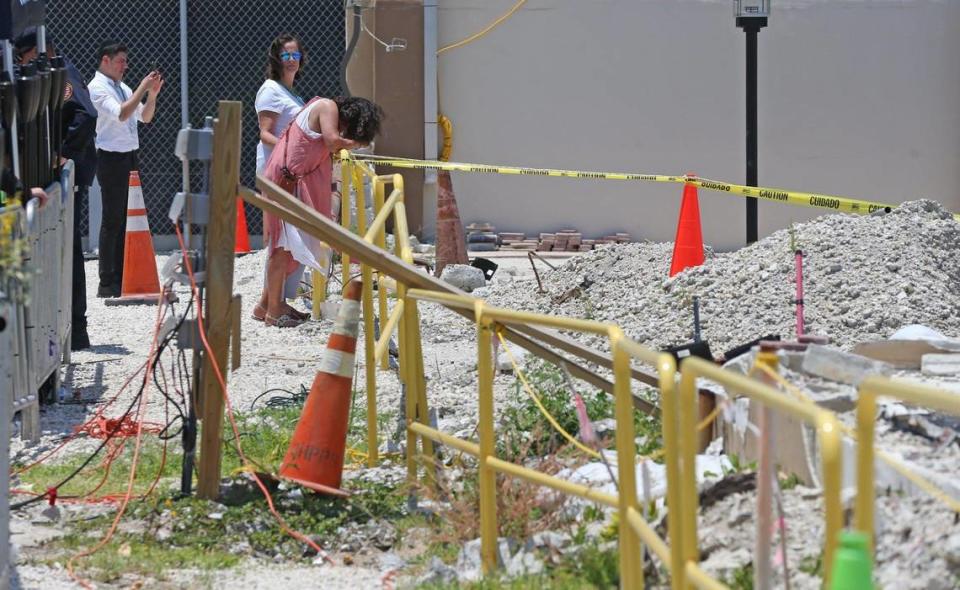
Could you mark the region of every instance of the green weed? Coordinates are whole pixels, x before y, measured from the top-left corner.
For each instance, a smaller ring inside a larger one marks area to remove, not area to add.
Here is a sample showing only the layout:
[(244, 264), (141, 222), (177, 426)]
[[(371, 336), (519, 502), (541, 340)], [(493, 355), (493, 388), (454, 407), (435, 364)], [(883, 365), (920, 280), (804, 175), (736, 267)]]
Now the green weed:
[(728, 577), (725, 577), (722, 581), (732, 590), (753, 590), (753, 579), (754, 575), (752, 563), (749, 563), (731, 572)]
[[(101, 581), (112, 581), (125, 574), (147, 575), (162, 578), (168, 570), (188, 568), (206, 570), (232, 567), (247, 555), (271, 558), (278, 554), (288, 561), (304, 560), (304, 544), (284, 533), (257, 492), (252, 493), (254, 500), (242, 505), (230, 507), (192, 497), (177, 498), (170, 484), (179, 480), (180, 454), (168, 453), (165, 461), (161, 444), (154, 439), (146, 439), (142, 448), (134, 491), (138, 494), (146, 491), (160, 472), (162, 482), (150, 496), (129, 505), (116, 536), (102, 549), (79, 563), (83, 573)], [(339, 528), (349, 523), (363, 524), (373, 519), (399, 520), (406, 517), (406, 491), (355, 478), (345, 485), (354, 494), (346, 499), (279, 491), (273, 494), (275, 504), (289, 527), (312, 537), (335, 539)], [(266, 408), (236, 418), (247, 460), (265, 472), (275, 472), (283, 458), (301, 409), (297, 408)], [(110, 514), (70, 523), (65, 535), (42, 546), (32, 560), (48, 564), (61, 563), (82, 549), (92, 547), (106, 532), (115, 514)], [(44, 464), (26, 472), (22, 479), (40, 489), (58, 482), (82, 461), (82, 457), (57, 463)], [(114, 462), (100, 493), (125, 489), (132, 452), (125, 448)], [(103, 468), (86, 470), (61, 490), (61, 496), (88, 492), (103, 476)], [(224, 441), (223, 472), (238, 471), (242, 464), (231, 438)]]

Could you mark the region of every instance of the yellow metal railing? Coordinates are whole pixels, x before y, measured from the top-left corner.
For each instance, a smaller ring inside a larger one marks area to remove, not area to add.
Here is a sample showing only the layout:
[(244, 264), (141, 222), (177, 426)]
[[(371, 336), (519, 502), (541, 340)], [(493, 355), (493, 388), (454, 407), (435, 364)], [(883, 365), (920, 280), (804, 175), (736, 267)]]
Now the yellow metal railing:
[[(377, 464), (376, 389), (376, 367), (387, 368), (389, 339), (396, 328), (399, 340), (401, 382), (405, 388), (407, 432), (406, 459), (409, 483), (419, 484), (417, 456), (433, 457), (434, 441), (478, 458), (479, 465), (481, 552), (483, 570), (489, 573), (496, 567), (497, 514), (495, 477), (500, 473), (617, 509), (624, 517), (619, 521), (621, 586), (625, 588), (643, 588), (642, 544), (647, 546), (673, 574), (673, 589), (682, 588), (688, 570), (683, 561), (681, 527), (674, 524), (684, 512), (680, 494), (678, 429), (665, 423), (665, 455), (668, 468), (668, 501), (671, 507), (670, 546), (663, 540), (643, 518), (636, 495), (636, 451), (634, 439), (631, 360), (635, 358), (657, 367), (666, 407), (675, 409), (676, 364), (670, 355), (650, 350), (626, 338), (618, 326), (591, 321), (542, 315), (492, 307), (471, 296), (409, 288), (401, 281), (397, 282), (397, 300), (388, 314), (384, 276), (379, 276), (379, 318), (387, 318), (378, 339), (365, 338), (369, 466)], [(530, 324), (607, 336), (613, 353), (617, 460), (619, 489), (633, 491), (615, 495), (548, 475), (496, 457), (493, 386), (493, 339), (500, 326), (521, 326)], [(429, 427), (417, 301), (435, 302), (450, 308), (472, 310), (477, 329), (479, 414), (479, 443), (462, 440)], [(381, 176), (345, 152), (341, 154), (343, 186), (341, 226), (350, 227), (350, 195), (356, 195), (357, 231), (366, 242), (385, 248), (385, 227), (391, 216), (394, 222), (395, 254), (405, 262), (413, 263), (404, 204), (403, 180), (400, 175)], [(372, 266), (361, 265), (365, 334), (373, 334)], [(691, 584), (712, 589), (725, 587), (692, 565)], [(372, 183), (375, 216), (367, 227), (365, 212), (365, 181)], [(343, 253), (343, 282), (349, 282), (349, 255)], [(428, 485), (433, 480), (430, 468), (424, 470)], [(384, 194), (386, 184), (394, 185), (389, 197)]]
[(895, 398), (913, 404), (938, 410), (960, 416), (960, 398), (955, 394), (924, 385), (893, 380), (881, 377), (870, 377), (861, 382), (859, 387), (857, 407), (857, 497), (855, 507), (854, 524), (856, 528), (869, 536), (871, 545), (874, 541), (875, 529), (874, 521), (875, 499), (874, 473), (875, 467), (874, 432), (877, 408), (877, 397), (882, 396)]
[[(406, 291), (406, 301), (427, 301), (467, 309), (473, 307), (477, 333), (479, 398), (478, 445), (454, 447), (477, 456), (479, 463), (481, 558), (484, 571), (491, 572), (496, 566), (497, 515), (496, 510), (496, 476), (497, 472), (616, 508), (627, 517), (620, 520), (620, 570), (623, 587), (643, 588), (641, 541), (645, 541), (657, 556), (670, 558), (666, 544), (641, 517), (636, 492), (636, 470), (632, 396), (630, 389), (630, 356), (624, 344), (627, 340), (618, 326), (592, 321), (551, 316), (492, 307), (473, 297), (438, 293), (417, 289)], [(619, 487), (624, 491), (615, 496), (582, 485), (576, 484), (496, 458), (493, 383), (493, 336), (501, 325), (532, 325), (606, 335), (614, 352), (616, 439)], [(633, 344), (643, 360), (657, 359), (664, 362), (667, 369), (673, 369), (673, 359)], [(433, 429), (417, 425), (414, 431), (444, 444), (450, 437)], [(672, 374), (663, 381), (673, 381)]]
[[(674, 357), (645, 347), (625, 337), (617, 325), (497, 308), (471, 296), (412, 288), (397, 278), (395, 304), (388, 314), (387, 279), (378, 269), (378, 303), (381, 333), (374, 339), (373, 265), (361, 264), (365, 342), (365, 369), (367, 400), (368, 465), (378, 464), (376, 369), (388, 369), (389, 341), (396, 330), (400, 353), (400, 379), (405, 393), (406, 461), (409, 483), (418, 484), (419, 455), (433, 459), (435, 442), (475, 457), (479, 464), (481, 559), (485, 573), (496, 569), (497, 511), (495, 478), (499, 472), (618, 510), (621, 587), (643, 588), (642, 545), (646, 546), (670, 572), (672, 589), (716, 590), (726, 587), (700, 569), (697, 530), (698, 502), (696, 472), (698, 406), (696, 380), (704, 377), (762, 405), (761, 423), (770, 410), (787, 414), (810, 424), (817, 432), (821, 455), (825, 526), (824, 542), (824, 578), (827, 585), (842, 523), (840, 496), (842, 469), (841, 440), (843, 426), (833, 414), (808, 400), (791, 397), (765, 383), (695, 358), (684, 359), (679, 385)], [(548, 475), (496, 457), (493, 385), (494, 367), (493, 338), (505, 327), (535, 326), (605, 335), (613, 357), (617, 464), (620, 493), (615, 495)], [(478, 443), (459, 439), (429, 426), (418, 307), (419, 300), (471, 312), (477, 331), (479, 418)], [(664, 462), (666, 467), (669, 545), (643, 518), (636, 495), (636, 450), (634, 439), (631, 361), (635, 359), (656, 368), (660, 391)], [(392, 217), (395, 255), (408, 264), (414, 263), (405, 211), (403, 178), (400, 174), (378, 176), (369, 164), (352, 158), (348, 152), (341, 152), (343, 188), (340, 224), (350, 227), (350, 194), (356, 194), (357, 231), (367, 243), (386, 249), (386, 225)], [(960, 402), (942, 390), (872, 378), (862, 383), (858, 405), (858, 493), (855, 517), (857, 529), (873, 534), (873, 425), (878, 394), (960, 414)], [(760, 352), (757, 368), (775, 375), (776, 356)], [(374, 217), (368, 226), (365, 212), (367, 183), (372, 191)], [(350, 282), (349, 253), (343, 252), (343, 283)], [(433, 461), (425, 460), (425, 482), (432, 485)]]
[[(377, 366), (386, 371), (389, 367), (389, 343), (394, 331), (399, 328), (400, 347), (418, 351), (416, 357), (420, 359), (416, 364), (411, 364), (410, 355), (401, 355), (401, 380), (406, 388), (407, 402), (417, 419), (426, 424), (427, 412), (419, 330), (408, 330), (406, 327), (419, 324), (416, 306), (406, 301), (404, 295), (406, 288), (402, 283), (397, 285), (399, 299), (392, 312), (388, 314), (387, 287), (383, 274), (378, 272), (378, 313), (374, 314), (373, 277), (374, 266), (361, 263), (362, 292), (361, 301), (365, 335), (364, 340), (365, 376), (367, 403), (367, 463), (371, 468), (379, 463), (377, 416)], [(351, 229), (351, 194), (357, 214), (357, 232), (368, 243), (386, 250), (386, 224), (392, 215), (394, 223), (394, 254), (409, 264), (413, 263), (405, 210), (403, 177), (399, 174), (379, 175), (367, 164), (352, 158), (348, 151), (341, 151), (341, 226)], [(350, 258), (348, 253), (342, 252), (342, 283), (345, 287), (350, 281)], [(374, 216), (368, 227), (366, 212), (367, 183), (371, 184)], [(424, 453), (433, 454), (432, 440), (423, 438)], [(416, 433), (408, 432), (408, 449), (415, 449)], [(375, 339), (375, 316), (381, 318), (381, 334)], [(386, 185), (392, 185), (392, 192), (386, 197)]]
[[(839, 533), (842, 527), (842, 511), (840, 497), (842, 470), (841, 434), (837, 419), (831, 412), (806, 404), (754, 379), (722, 368), (705, 360), (693, 357), (682, 362), (679, 399), (682, 407), (696, 408), (696, 379), (702, 377), (723, 385), (727, 390), (757, 401), (766, 409), (772, 409), (795, 417), (811, 425), (816, 429), (820, 446), (823, 476), (823, 494), (825, 521), (824, 556), (824, 579), (828, 581)], [(697, 563), (699, 558), (697, 543), (697, 526), (698, 500), (695, 475), (696, 443), (695, 414), (689, 411), (681, 412), (678, 417), (680, 422), (679, 438), (682, 491), (681, 504), (684, 508), (682, 520), (685, 561)], [(758, 490), (765, 484), (758, 479)]]

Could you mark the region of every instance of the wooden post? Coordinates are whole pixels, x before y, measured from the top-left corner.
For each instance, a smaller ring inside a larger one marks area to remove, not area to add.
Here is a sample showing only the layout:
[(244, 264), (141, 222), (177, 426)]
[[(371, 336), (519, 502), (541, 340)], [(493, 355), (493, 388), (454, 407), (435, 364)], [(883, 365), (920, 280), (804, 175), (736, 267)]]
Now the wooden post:
[[(716, 408), (716, 400), (714, 394), (702, 389), (698, 396), (698, 415), (699, 413), (698, 423), (708, 417)], [(698, 432), (699, 443), (698, 444), (698, 452), (704, 453), (714, 438), (714, 428), (713, 423), (707, 425), (704, 429)]]
[(209, 217), (206, 258), (206, 287), (207, 301), (204, 324), (212, 355), (204, 353), (201, 380), (202, 424), (199, 466), (198, 497), (215, 501), (219, 493), (224, 397), (224, 392), (214, 371), (212, 361), (216, 362), (225, 381), (227, 370), (227, 356), (230, 332), (233, 291), (235, 231), (236, 220), (235, 205), (239, 187), (239, 172), (241, 137), (241, 102), (221, 101), (214, 127), (214, 143), (211, 170)]

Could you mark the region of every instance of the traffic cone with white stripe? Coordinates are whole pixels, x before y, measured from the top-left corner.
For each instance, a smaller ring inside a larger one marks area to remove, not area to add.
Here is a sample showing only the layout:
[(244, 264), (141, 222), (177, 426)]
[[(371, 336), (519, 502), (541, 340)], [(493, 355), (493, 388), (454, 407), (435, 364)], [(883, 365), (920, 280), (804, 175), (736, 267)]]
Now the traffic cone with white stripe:
[(124, 247), (124, 263), (122, 279), (120, 302), (127, 303), (156, 303), (161, 293), (154, 250), (138, 171), (131, 171), (129, 181), (127, 220)]
[(346, 496), (346, 492), (339, 489), (341, 484), (351, 398), (351, 390), (360, 311), (362, 281), (354, 280), (349, 283), (324, 355), (280, 470), (281, 477), (318, 492), (331, 495)]
[[(669, 277), (671, 277), (685, 269), (703, 264), (705, 258), (696, 184), (685, 183), (682, 195), (682, 200)], [(696, 176), (692, 173), (687, 174), (691, 177)]]

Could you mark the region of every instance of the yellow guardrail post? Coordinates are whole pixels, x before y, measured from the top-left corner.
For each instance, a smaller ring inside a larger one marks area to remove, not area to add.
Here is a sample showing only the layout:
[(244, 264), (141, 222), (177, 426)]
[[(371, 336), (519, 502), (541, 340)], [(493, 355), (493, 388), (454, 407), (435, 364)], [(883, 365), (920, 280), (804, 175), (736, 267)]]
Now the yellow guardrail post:
[(680, 480), (683, 484), (680, 496), (680, 510), (683, 514), (682, 521), (683, 562), (699, 563), (699, 557), (697, 533), (698, 523), (698, 498), (696, 476), (696, 457), (698, 442), (695, 423), (699, 412), (695, 371), (685, 369), (692, 358), (681, 363), (681, 380), (678, 411), (679, 427), (678, 447), (680, 462)]
[(873, 550), (875, 526), (874, 517), (875, 489), (874, 447), (875, 425), (877, 409), (877, 395), (869, 388), (869, 379), (862, 382), (858, 390), (857, 415), (857, 496), (855, 506), (854, 523), (856, 528), (868, 535), (871, 551)]
[(317, 320), (321, 319), (321, 305), (326, 298), (327, 279), (325, 273), (314, 269), (311, 273), (311, 283), (312, 287), (311, 298), (311, 309), (312, 319)]
[(618, 506), (619, 514), (619, 550), (620, 588), (641, 590), (644, 586), (643, 565), (643, 551), (638, 535), (629, 522), (627, 516), (630, 510), (637, 510), (635, 444), (632, 397), (631, 390), (630, 357), (622, 345), (623, 333), (619, 327), (609, 327), (610, 348), (613, 354), (616, 429), (615, 434), (619, 482)]
[(477, 326), (478, 376), (479, 386), (479, 443), (480, 447), (479, 468), (481, 549), (481, 561), (484, 574), (491, 574), (497, 566), (498, 525), (497, 520), (496, 489), (496, 472), (488, 463), (488, 458), (495, 456), (495, 447), (492, 348), (492, 324), (483, 315), (484, 301), (478, 300), (475, 304), (475, 319)]
[[(667, 480), (668, 531), (670, 543), (670, 555), (671, 589), (680, 590), (686, 587), (686, 574), (683, 543), (684, 521), (688, 516), (683, 512), (681, 460), (678, 441), (679, 437), (678, 394), (676, 383), (676, 360), (668, 354), (660, 354), (657, 365), (660, 389), (661, 423), (664, 446), (664, 457)], [(696, 518), (695, 514), (689, 517)]]
[[(372, 269), (369, 265), (361, 264), (362, 288), (362, 307), (364, 331), (364, 353), (367, 406), (366, 416), (367, 420), (367, 465), (372, 468), (378, 464), (378, 434), (377, 387), (375, 349), (375, 339), (373, 293), (373, 276)], [(366, 215), (366, 198), (363, 179), (360, 168), (354, 165), (353, 172), (354, 185), (356, 189), (356, 199), (358, 214), (358, 231), (361, 235), (365, 234), (367, 224)]]
[(881, 395), (892, 397), (916, 405), (960, 416), (960, 399), (954, 394), (924, 385), (913, 383), (897, 382), (881, 377), (868, 377), (859, 385), (857, 410), (857, 494), (854, 519), (855, 527), (869, 536), (872, 549), (874, 541), (875, 463), (874, 432), (877, 407), (877, 397)]
[(839, 534), (843, 525), (843, 518), (841, 502), (842, 470), (842, 445), (839, 424), (831, 413), (825, 410), (818, 410), (817, 429), (821, 453), (823, 496), (825, 519), (824, 566), (824, 587), (829, 587), (835, 549), (839, 541)]
[[(418, 482), (416, 461), (417, 445), (417, 434), (408, 426), (416, 421), (416, 400), (411, 391), (411, 378), (410, 378), (413, 348), (410, 344), (409, 335), (412, 329), (412, 318), (409, 310), (413, 301), (407, 294), (408, 289), (405, 283), (398, 282), (398, 296), (404, 307), (403, 313), (400, 319), (398, 332), (400, 373), (399, 378), (401, 385), (404, 389), (404, 398), (405, 416), (408, 427), (406, 431), (406, 459), (408, 483), (414, 491)], [(396, 255), (401, 256), (400, 243), (396, 242)]]
[[(350, 202), (351, 186), (353, 178), (353, 164), (350, 153), (346, 150), (341, 150), (341, 184), (340, 217), (341, 226), (350, 231)], [(350, 256), (345, 252), (341, 252), (341, 260), (342, 268), (341, 272), (342, 282), (342, 291), (344, 291), (349, 282), (350, 274)]]
[[(417, 302), (413, 299), (411, 312), (416, 329), (413, 334), (414, 360), (416, 370), (414, 375), (416, 386), (418, 415), (422, 424), (430, 426), (429, 408), (426, 395), (426, 385), (420, 329), (420, 322)], [(423, 454), (430, 459), (426, 459), (426, 470), (424, 478), (427, 486), (433, 487), (436, 481), (436, 473), (440, 466), (435, 463), (436, 456), (434, 441), (428, 437), (421, 437)]]
[[(384, 324), (387, 320), (388, 315), (387, 296), (386, 287), (383, 281), (383, 273), (378, 271), (378, 289), (379, 311), (379, 320), (382, 334), (384, 331)], [(385, 198), (385, 190), (384, 181), (379, 177), (374, 177), (374, 207), (375, 215), (378, 215), (384, 206)], [(386, 251), (385, 233), (385, 229), (381, 228), (377, 233), (374, 242), (375, 245)], [(381, 358), (380, 365), (381, 370), (389, 370), (389, 357), (385, 355)]]

